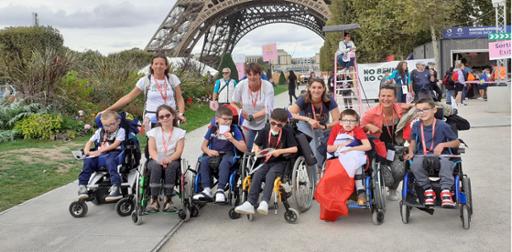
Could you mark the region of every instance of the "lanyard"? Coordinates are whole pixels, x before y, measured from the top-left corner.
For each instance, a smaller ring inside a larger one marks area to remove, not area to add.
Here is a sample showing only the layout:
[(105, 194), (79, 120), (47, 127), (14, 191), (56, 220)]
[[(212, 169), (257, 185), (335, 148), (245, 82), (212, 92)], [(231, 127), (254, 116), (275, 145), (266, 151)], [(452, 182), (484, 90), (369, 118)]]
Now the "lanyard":
[(252, 106), (255, 111), (256, 109), (256, 104), (260, 97), (261, 89), (261, 85), (259, 91), (258, 89), (255, 98), (252, 93), (253, 93), (249, 87), (248, 85), (248, 92), (249, 98), (251, 101)]
[(435, 127), (436, 123), (436, 119), (434, 119), (432, 126), (432, 140), (431, 145), (429, 149), (426, 148), (426, 144), (424, 134), (424, 130), (423, 123), (420, 123), (422, 143), (423, 151), (424, 155), (427, 155), (427, 150), (429, 151), (433, 151), (434, 143)]
[(393, 135), (395, 131), (394, 114), (394, 110), (393, 108), (392, 114), (391, 121), (390, 119), (391, 125), (391, 131), (389, 125), (385, 125), (386, 117), (384, 112), (383, 115), (383, 124), (386, 129), (387, 132), (392, 141), (393, 144), (394, 142), (394, 135)]
[(157, 88), (164, 102), (164, 104), (167, 104), (168, 95), (167, 94), (167, 87), (168, 85), (167, 80), (164, 76), (164, 83), (165, 85), (163, 89), (161, 85), (160, 85), (156, 79), (156, 78), (153, 77), (155, 82), (157, 86)]
[[(276, 145), (275, 144), (275, 148), (276, 150), (279, 146), (281, 139), (283, 129), (282, 131), (282, 128), (279, 132), (279, 133)], [(271, 144), (271, 136), (272, 138), (271, 130), (269, 130), (268, 141), (268, 147), (272, 147)]]
[[(164, 154), (167, 154), (168, 148), (169, 146), (165, 139), (165, 133), (163, 129), (163, 127), (161, 127), (162, 138), (162, 142), (164, 150)], [(172, 134), (173, 129), (171, 127), (169, 138), (168, 136), (168, 140), (169, 144), (171, 142)]]
[[(311, 103), (311, 107), (313, 115), (313, 119), (319, 121), (321, 121), (317, 119), (316, 110), (313, 104), (314, 103)], [(319, 114), (319, 118), (322, 115), (323, 111), (323, 104), (321, 104)]]

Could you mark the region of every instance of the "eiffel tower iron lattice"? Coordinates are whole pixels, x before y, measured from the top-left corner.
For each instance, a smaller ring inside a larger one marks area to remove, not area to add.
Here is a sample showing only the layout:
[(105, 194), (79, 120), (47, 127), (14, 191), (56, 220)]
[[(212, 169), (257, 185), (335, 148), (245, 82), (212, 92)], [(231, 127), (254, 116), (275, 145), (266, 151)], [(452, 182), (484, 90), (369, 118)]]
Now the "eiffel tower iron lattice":
[(197, 43), (204, 37), (201, 53), (200, 61), (215, 67), (219, 64), (220, 58), (223, 54), (232, 52), (235, 45), (249, 32), (264, 25), (276, 23), (290, 23), (305, 27), (324, 38), (323, 27), (331, 14), (328, 7), (330, 0), (178, 0), (147, 45), (145, 51), (163, 51), (169, 56), (189, 56)]

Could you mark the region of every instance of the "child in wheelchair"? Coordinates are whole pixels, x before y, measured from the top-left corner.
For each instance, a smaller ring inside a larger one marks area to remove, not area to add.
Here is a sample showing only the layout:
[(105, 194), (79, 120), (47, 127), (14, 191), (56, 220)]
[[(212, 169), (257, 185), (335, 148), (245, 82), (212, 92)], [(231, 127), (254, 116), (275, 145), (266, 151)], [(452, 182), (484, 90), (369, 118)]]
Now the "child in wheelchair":
[(211, 189), (212, 186), (210, 165), (218, 166), (218, 177), (217, 190), (215, 194), (215, 203), (226, 203), (226, 196), (224, 190), (228, 182), (230, 173), (236, 161), (235, 156), (237, 150), (241, 152), (246, 152), (247, 148), (241, 130), (232, 124), (233, 120), (233, 112), (228, 107), (222, 106), (217, 109), (215, 119), (215, 125), (209, 128), (204, 138), (201, 148), (204, 154), (200, 159), (199, 172), (203, 191), (193, 196), (193, 200), (200, 201), (213, 201)]
[[(325, 173), (319, 183), (315, 194), (315, 198), (319, 203), (321, 207), (321, 219), (328, 220), (335, 220), (338, 215), (346, 215), (348, 212), (345, 202), (352, 194), (354, 187), (354, 182), (357, 191), (358, 205), (366, 205), (366, 195), (362, 180), (363, 166), (367, 160), (365, 152), (371, 150), (371, 145), (363, 129), (359, 125), (359, 116), (355, 110), (347, 109), (341, 112), (339, 124), (336, 124), (332, 129), (327, 144), (327, 151), (338, 158), (329, 160), (327, 164)], [(337, 204), (341, 209), (335, 210), (341, 214), (329, 214), (328, 206), (332, 206)]]
[(437, 164), (440, 166), (439, 174), (441, 191), (439, 196), (441, 199), (441, 206), (447, 208), (454, 208), (455, 204), (452, 198), (451, 190), (454, 184), (454, 179), (453, 175), (454, 163), (447, 157), (440, 155), (450, 154), (449, 148), (459, 148), (460, 142), (450, 126), (443, 121), (439, 120), (434, 117), (436, 110), (434, 101), (427, 98), (417, 101), (415, 107), (419, 120), (414, 123), (412, 127), (412, 134), (408, 152), (404, 159), (412, 160), (411, 166), (411, 170), (416, 180), (417, 185), (424, 190), (424, 205), (428, 207), (435, 205), (436, 199), (436, 194), (431, 185), (428, 174), (428, 167)]
[(150, 181), (149, 185), (151, 197), (149, 204), (147, 208), (148, 212), (156, 212), (160, 210), (158, 196), (162, 189), (162, 185), (161, 180), (163, 180), (163, 190), (165, 197), (163, 211), (173, 211), (175, 208), (171, 199), (174, 186), (177, 180), (178, 172), (180, 168), (180, 161), (184, 146), (185, 130), (177, 128), (177, 115), (174, 109), (167, 105), (162, 105), (157, 108), (156, 114), (158, 121), (158, 127), (153, 128), (146, 133), (148, 137), (148, 148), (150, 159), (147, 165), (150, 176)]
[[(123, 197), (120, 190), (121, 182), (121, 177), (117, 170), (116, 160), (121, 151), (121, 145), (126, 136), (124, 129), (119, 127), (120, 123), (120, 117), (116, 112), (110, 111), (106, 111), (101, 114), (100, 119), (103, 127), (99, 128), (84, 146), (84, 153), (85, 157), (83, 167), (78, 179), (79, 181), (79, 189), (78, 193), (80, 201), (88, 198), (87, 184), (93, 172), (99, 169), (102, 163), (104, 163), (110, 175), (110, 179), (112, 184), (109, 195), (105, 196), (105, 202), (120, 200)], [(94, 143), (97, 147), (96, 150), (90, 150)]]
[[(256, 139), (254, 143), (253, 151), (258, 155), (264, 152), (268, 149), (273, 149), (262, 158), (263, 162), (259, 168), (256, 168), (253, 175), (249, 191), (248, 200), (235, 208), (235, 212), (241, 214), (247, 214), (251, 215), (255, 213), (255, 207), (258, 205), (257, 210), (259, 214), (268, 215), (268, 203), (271, 197), (275, 179), (280, 176), (282, 176), (288, 161), (285, 157), (288, 154), (293, 154), (298, 152), (297, 142), (291, 128), (287, 127), (288, 116), (288, 112), (280, 108), (272, 110), (270, 121), (270, 126), (258, 132)], [(258, 204), (260, 190), (263, 182), (265, 182), (261, 203)]]

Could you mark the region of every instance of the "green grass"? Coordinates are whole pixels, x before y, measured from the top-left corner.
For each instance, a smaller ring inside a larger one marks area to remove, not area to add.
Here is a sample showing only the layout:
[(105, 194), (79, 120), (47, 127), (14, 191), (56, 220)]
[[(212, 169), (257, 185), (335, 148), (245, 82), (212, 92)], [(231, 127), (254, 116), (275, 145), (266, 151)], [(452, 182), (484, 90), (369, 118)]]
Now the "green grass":
[(188, 106), (185, 113), (186, 118), (187, 122), (179, 126), (188, 132), (208, 124), (211, 119), (216, 113), (210, 109), (208, 103), (195, 103)]
[(276, 85), (274, 88), (274, 95), (277, 95), (282, 93), (286, 91), (288, 91), (288, 85)]

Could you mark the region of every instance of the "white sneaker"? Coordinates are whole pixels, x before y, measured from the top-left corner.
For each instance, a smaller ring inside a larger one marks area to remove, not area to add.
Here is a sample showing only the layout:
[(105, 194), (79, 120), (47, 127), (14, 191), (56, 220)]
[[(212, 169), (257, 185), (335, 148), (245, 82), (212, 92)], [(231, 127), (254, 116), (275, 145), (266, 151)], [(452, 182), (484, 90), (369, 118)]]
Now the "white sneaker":
[(218, 190), (215, 195), (215, 202), (218, 203), (226, 203), (226, 197), (224, 193), (224, 191), (220, 190)]
[(267, 215), (268, 213), (268, 203), (265, 201), (261, 201), (257, 209), (257, 212), (262, 215)]
[(399, 199), (399, 193), (395, 190), (389, 189), (388, 194), (388, 200), (393, 201), (398, 201)]
[(246, 201), (243, 204), (236, 207), (235, 207), (234, 211), (237, 213), (242, 214), (254, 214), (255, 212), (254, 207), (250, 202)]

